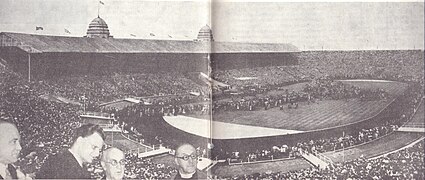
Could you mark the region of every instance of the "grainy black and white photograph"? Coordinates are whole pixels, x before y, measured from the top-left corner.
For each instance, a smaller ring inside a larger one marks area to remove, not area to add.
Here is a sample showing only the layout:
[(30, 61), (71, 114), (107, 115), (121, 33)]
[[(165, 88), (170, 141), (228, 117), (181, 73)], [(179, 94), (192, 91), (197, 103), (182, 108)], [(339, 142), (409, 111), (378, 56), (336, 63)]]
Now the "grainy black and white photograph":
[(224, 179), (229, 180), (312, 179), (424, 179), (424, 143), (425, 131), (424, 104), (424, 1), (324, 2), (213, 0), (176, 0), (164, 1), (140, 0), (1, 0), (0, 5), (0, 179)]

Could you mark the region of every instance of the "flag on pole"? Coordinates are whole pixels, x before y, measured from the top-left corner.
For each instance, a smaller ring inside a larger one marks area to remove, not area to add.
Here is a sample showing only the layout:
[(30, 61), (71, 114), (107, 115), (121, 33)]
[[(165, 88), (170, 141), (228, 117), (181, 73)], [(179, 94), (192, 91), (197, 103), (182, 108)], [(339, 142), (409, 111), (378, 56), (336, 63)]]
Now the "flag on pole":
[(150, 36), (155, 36), (155, 34), (151, 33), (150, 32)]
[(103, 5), (105, 4), (101, 1), (98, 2)]
[(70, 30), (65, 29), (64, 28), (65, 33), (70, 34), (72, 33), (69, 31)]
[(39, 26), (41, 27), (36, 26), (36, 31), (39, 30), (44, 30), (43, 27)]

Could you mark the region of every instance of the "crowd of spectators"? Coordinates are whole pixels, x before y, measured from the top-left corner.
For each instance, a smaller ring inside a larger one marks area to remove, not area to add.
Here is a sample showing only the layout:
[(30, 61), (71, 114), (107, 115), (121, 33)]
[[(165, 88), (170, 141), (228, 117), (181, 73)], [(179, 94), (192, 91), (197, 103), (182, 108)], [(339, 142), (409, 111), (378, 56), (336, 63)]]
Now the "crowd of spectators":
[(285, 66), (272, 66), (270, 67), (259, 67), (253, 68), (235, 69), (223, 71), (217, 70), (213, 71), (212, 77), (219, 81), (232, 86), (239, 87), (246, 87), (256, 85), (260, 86), (261, 85), (279, 85), (283, 84), (287, 82), (303, 80), (303, 78), (296, 78), (297, 74), (301, 74), (297, 67)]
[[(11, 122), (17, 125), (21, 136), (22, 151), (18, 161), (15, 165), (19, 167), (23, 172), (32, 176), (36, 173), (49, 156), (54, 155), (70, 147), (73, 130), (82, 124), (78, 113), (80, 107), (70, 104), (51, 102), (39, 97), (44, 92), (39, 92), (39, 84), (29, 83), (18, 74), (6, 68), (0, 70), (0, 119)], [(137, 158), (136, 154), (127, 153), (126, 156), (128, 160), (126, 178), (145, 179), (168, 179), (175, 170), (175, 169), (164, 165), (151, 162), (149, 159), (144, 160)], [(93, 178), (102, 178), (102, 169), (98, 159), (96, 163), (88, 166), (88, 170), (92, 172)]]
[[(0, 71), (0, 117), (17, 125), (21, 133), (23, 148), (18, 164), (25, 173), (35, 173), (48, 157), (70, 146), (72, 130), (81, 123), (78, 112), (81, 108), (75, 105), (48, 101), (39, 97), (43, 94), (51, 94), (81, 102), (83, 96), (92, 108), (101, 103), (131, 96), (154, 96), (173, 95), (172, 97), (162, 98), (153, 102), (129, 107), (122, 110), (110, 110), (129, 125), (137, 123), (137, 118), (144, 117), (197, 113), (209, 114), (212, 109), (216, 109), (218, 105), (209, 106), (204, 104), (205, 100), (200, 100), (195, 96), (187, 95), (194, 91), (202, 95), (208, 95), (208, 88), (198, 85), (179, 73), (138, 74), (105, 76), (69, 77), (58, 79), (52, 79), (28, 83), (22, 76), (4, 67)], [(301, 142), (293, 146), (285, 145), (278, 145), (252, 152), (226, 152), (219, 157), (239, 161), (258, 161), (276, 158), (296, 157), (299, 150), (325, 152), (370, 141), (392, 132), (412, 115), (412, 110), (419, 102), (423, 95), (423, 51), (363, 51), (361, 52), (305, 52), (298, 54), (300, 65), (283, 67), (267, 67), (219, 71), (213, 72), (213, 76), (218, 80), (236, 87), (277, 87), (290, 83), (313, 80), (313, 84), (309, 85), (301, 92), (294, 92), (298, 97), (327, 98), (387, 98), (386, 92), (381, 90), (373, 91), (362, 94), (360, 89), (354, 86), (349, 87), (324, 79), (347, 78), (363, 78), (413, 81), (422, 85), (404, 95), (408, 101), (402, 105), (402, 115), (389, 120), (383, 125), (332, 138), (319, 139)], [(397, 176), (407, 179), (423, 178), (423, 150), (423, 144), (376, 160), (361, 159), (343, 164), (337, 164), (331, 169), (325, 170), (311, 169), (295, 172), (271, 174), (259, 174), (259, 178), (286, 178), (290, 179), (338, 177), (355, 178), (381, 178)], [(166, 166), (137, 158), (134, 154), (126, 153), (128, 159), (126, 177), (133, 178), (154, 179), (169, 178), (174, 169)], [(255, 101), (244, 100), (230, 106), (236, 109), (256, 109), (249, 104), (259, 103), (261, 107), (280, 106), (279, 100), (266, 97)], [(250, 175), (236, 178), (255, 179), (255, 176)], [(253, 77), (249, 80), (241, 80), (234, 77)], [(281, 101), (290, 102), (289, 94)], [(99, 167), (94, 166), (93, 171), (95, 176)], [(158, 142), (164, 141), (159, 137), (153, 137)], [(321, 87), (325, 87), (326, 91), (321, 91)], [(305, 96), (300, 94), (310, 94)]]
[(127, 171), (126, 176), (133, 179), (170, 179), (172, 174), (176, 172), (177, 172), (175, 168), (170, 167), (163, 164), (155, 163), (152, 162), (151, 159), (142, 160), (141, 158), (138, 158), (136, 154), (128, 154), (127, 153), (126, 158), (129, 162), (127, 165)]
[[(241, 85), (246, 87), (253, 87), (251, 83), (262, 82), (263, 84), (254, 87), (259, 87), (257, 93), (264, 92), (274, 88), (279, 88), (279, 85), (292, 82), (301, 81), (310, 77), (298, 72), (319, 72), (314, 77), (320, 77), (323, 79), (316, 79), (306, 85), (302, 92), (289, 92), (280, 97), (259, 97), (255, 99), (242, 99), (238, 101), (224, 102), (214, 102), (212, 108), (214, 111), (227, 110), (233, 111), (238, 110), (254, 110), (257, 108), (268, 108), (281, 106), (286, 103), (291, 102), (295, 99), (299, 100), (330, 99), (339, 99), (358, 98), (366, 100), (387, 99), (388, 93), (381, 89), (373, 90), (364, 90), (354, 86), (349, 86), (342, 83), (331, 80), (330, 75), (336, 77), (340, 76), (340, 74), (324, 74), (319, 71), (303, 71), (298, 67), (263, 67), (261, 68), (231, 70), (215, 73), (216, 77), (220, 80), (220, 73), (224, 73), (228, 76), (237, 77), (255, 77), (259, 74), (272, 80), (278, 80), (274, 82), (265, 81), (262, 79), (252, 79), (248, 81), (236, 80), (238, 82), (249, 82)], [(397, 129), (401, 121), (408, 119), (401, 117), (394, 117), (393, 119), (388, 120), (386, 124), (369, 129), (364, 129), (356, 133), (347, 134), (343, 137), (337, 137), (326, 139), (312, 140), (308, 142), (302, 142), (293, 147), (283, 148), (288, 146), (286, 145), (270, 147), (270, 149), (257, 150), (253, 152), (228, 152), (223, 156), (232, 161), (241, 162), (262, 160), (266, 160), (279, 157), (290, 157), (295, 156), (298, 148), (309, 151), (316, 150), (319, 152), (324, 152), (338, 149), (366, 142), (383, 136)], [(141, 105), (129, 108), (124, 110), (124, 117), (134, 117), (131, 113), (139, 117), (157, 115), (174, 115), (194, 113), (210, 109), (210, 108), (203, 105), (182, 104), (178, 105), (163, 104), (163, 106), (147, 106)], [(384, 60), (379, 59), (374, 62), (363, 59), (360, 62), (362, 68), (357, 69), (358, 74), (353, 74), (349, 73), (344, 78), (368, 78), (370, 74), (362, 73), (364, 65), (385, 66), (391, 65), (398, 66), (407, 66), (415, 70), (407, 73), (411, 75), (413, 71), (414, 76), (406, 76), (399, 71), (392, 72), (395, 73), (401, 73), (397, 76), (378, 76), (374, 78), (384, 78), (422, 82), (421, 75), (415, 74), (422, 67), (417, 65), (421, 63), (417, 58), (421, 58), (421, 56), (414, 52), (408, 52), (416, 55), (400, 62), (395, 58), (390, 58), (390, 61), (398, 61), (393, 63), (383, 62), (379, 62)], [(332, 60), (328, 57), (324, 57), (324, 62), (315, 66), (320, 67), (326, 67)], [(384, 52), (384, 57), (396, 54), (395, 56), (401, 58), (399, 52)], [(353, 59), (347, 53), (337, 52), (333, 56), (348, 56), (348, 59)], [(416, 97), (411, 100), (417, 103), (421, 93), (416, 92)], [(286, 76), (282, 76), (279, 72), (285, 71)], [(413, 65), (404, 63), (404, 61), (413, 63)], [(405, 106), (411, 109), (411, 105), (406, 104)], [(295, 78), (289, 78), (288, 74)], [(355, 70), (358, 66), (353, 66)], [(314, 53), (310, 56), (316, 56)], [(407, 115), (412, 112), (406, 112)], [(222, 81), (228, 83), (228, 81)]]
[(213, 71), (212, 78), (230, 85), (236, 88), (240, 88), (254, 85), (259, 86), (272, 85), (279, 86), (291, 81), (303, 81), (327, 78), (334, 79), (376, 79), (397, 80), (422, 82), (424, 69), (424, 55), (423, 51), (357, 51), (353, 52), (343, 51), (337, 51), (325, 52), (317, 51), (297, 53), (298, 65), (290, 66), (259, 67), (227, 70), (224, 71), (220, 70)]
[(37, 88), (46, 93), (52, 95), (69, 99), (69, 100), (85, 104), (88, 110), (99, 110), (95, 108), (101, 103), (108, 102), (129, 97), (168, 96), (166, 95), (196, 97), (187, 95), (191, 93), (196, 93), (202, 95), (208, 95), (208, 87), (197, 84), (181, 73), (173, 72), (169, 72), (167, 73), (145, 74), (119, 74), (104, 76), (80, 76), (56, 78), (46, 79), (37, 83), (38, 87)]
[(38, 97), (39, 93), (32, 89), (32, 85), (25, 82), (19, 75), (8, 70), (4, 69), (1, 73), (0, 80), (0, 100), (0, 116), (2, 119), (16, 124), (21, 134), (23, 148), (22, 153), (24, 156), (20, 156), (19, 164), (25, 172), (30, 173), (36, 172), (49, 155), (54, 154), (68, 146), (71, 140), (71, 135), (73, 130), (79, 123), (77, 111), (78, 107), (67, 104), (53, 103), (46, 101)]
[(300, 142), (293, 146), (288, 145), (284, 144), (280, 146), (274, 146), (268, 149), (257, 150), (253, 152), (241, 152), (237, 151), (233, 152), (225, 152), (225, 154), (220, 154), (219, 157), (224, 158), (230, 163), (242, 163), (260, 161), (272, 160), (288, 158), (295, 158), (300, 157), (301, 153), (307, 152), (310, 153), (314, 153), (318, 152), (321, 153), (331, 151), (335, 151), (344, 148), (346, 148), (368, 142), (384, 136), (396, 130), (399, 127), (395, 125), (389, 125), (385, 126), (376, 127), (369, 129), (362, 129), (356, 133), (344, 135), (339, 137), (337, 136), (330, 138), (323, 138), (316, 140), (311, 140), (303, 142)]
[[(142, 159), (138, 157), (137, 153), (127, 152), (125, 155), (125, 167), (124, 178), (127, 179), (169, 179), (177, 172), (176, 168), (160, 163), (154, 163), (151, 158)], [(99, 159), (96, 159), (92, 164), (88, 165), (88, 170), (91, 174), (94, 179), (101, 179), (104, 175), (103, 171), (104, 171), (102, 167)]]
[(257, 173), (248, 175), (244, 175), (225, 177), (212, 176), (211, 179), (227, 179), (242, 180), (244, 179), (249, 180), (254, 179), (258, 180), (265, 179), (338, 179), (371, 179), (375, 180), (382, 179), (425, 179), (424, 172), (424, 139), (413, 146), (394, 153), (373, 159), (368, 159), (361, 157), (355, 160), (348, 162), (336, 163), (324, 169), (312, 168), (295, 171), (285, 172), (271, 172)]
[(321, 72), (321, 76), (326, 76), (340, 78), (358, 78), (377, 79), (412, 81), (410, 80), (418, 81), (423, 81), (424, 60), (424, 52), (419, 50), (413, 50), (409, 51), (343, 51), (321, 52), (319, 51), (298, 53), (300, 67), (313, 72)]

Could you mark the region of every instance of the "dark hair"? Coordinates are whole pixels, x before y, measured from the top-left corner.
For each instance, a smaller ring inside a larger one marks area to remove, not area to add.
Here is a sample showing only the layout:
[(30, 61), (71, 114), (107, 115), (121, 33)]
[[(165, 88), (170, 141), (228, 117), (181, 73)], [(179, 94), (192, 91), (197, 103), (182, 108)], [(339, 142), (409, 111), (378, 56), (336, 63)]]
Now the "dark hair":
[(74, 130), (73, 138), (72, 139), (72, 143), (76, 143), (75, 142), (78, 138), (79, 137), (86, 137), (91, 135), (95, 133), (98, 133), (102, 138), (104, 141), (106, 138), (106, 137), (104, 133), (102, 128), (98, 125), (93, 124), (89, 123), (87, 124), (85, 124), (78, 128)]

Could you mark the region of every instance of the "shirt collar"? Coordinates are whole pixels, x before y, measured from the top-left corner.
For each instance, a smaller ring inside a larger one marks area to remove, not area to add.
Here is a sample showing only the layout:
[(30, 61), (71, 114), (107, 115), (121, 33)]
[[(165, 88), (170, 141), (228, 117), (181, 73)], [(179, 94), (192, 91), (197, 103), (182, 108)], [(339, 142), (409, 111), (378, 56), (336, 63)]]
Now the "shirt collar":
[(189, 179), (193, 177), (193, 176), (196, 172), (195, 170), (195, 172), (187, 174), (184, 174), (180, 172), (181, 177), (184, 179)]
[(6, 177), (6, 175), (7, 165), (2, 163), (0, 163), (0, 176), (4, 178)]

